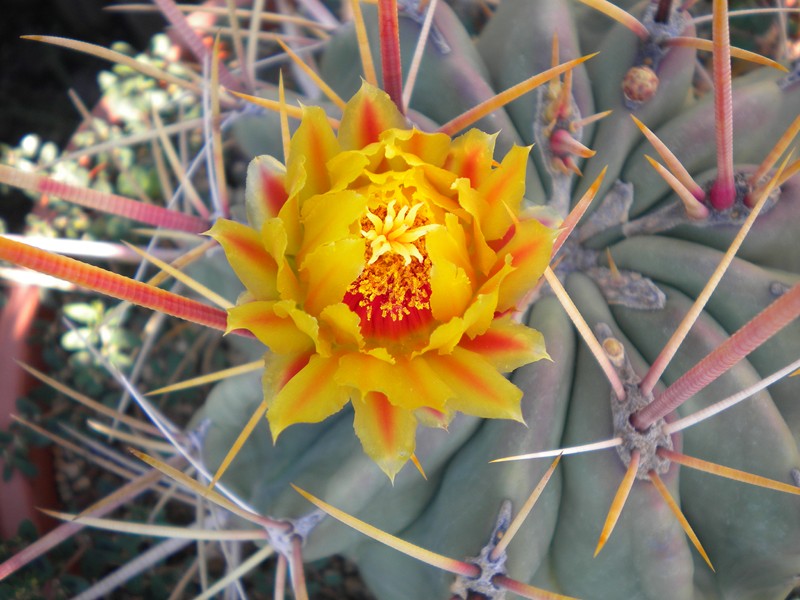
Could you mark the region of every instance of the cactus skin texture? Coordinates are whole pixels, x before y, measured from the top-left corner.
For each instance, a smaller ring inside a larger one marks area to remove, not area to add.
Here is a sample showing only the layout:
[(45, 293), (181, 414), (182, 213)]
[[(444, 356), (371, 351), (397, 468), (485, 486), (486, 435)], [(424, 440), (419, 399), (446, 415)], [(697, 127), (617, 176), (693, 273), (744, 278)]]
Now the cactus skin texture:
[[(613, 115), (583, 131), (583, 141), (598, 153), (584, 164), (584, 179), (566, 181), (573, 203), (604, 166), (609, 168), (593, 212), (612, 211), (615, 180), (632, 184), (632, 199), (625, 215), (593, 226), (583, 243), (566, 249), (574, 255), (600, 250), (590, 264), (559, 270), (568, 292), (591, 327), (606, 323), (639, 376), (643, 376), (713, 271), (738, 228), (737, 223), (652, 225), (645, 218), (676, 199), (662, 178), (647, 165), (642, 155), (653, 152), (628, 115), (634, 114), (656, 132), (701, 184), (712, 180), (715, 156), (713, 99), (688, 100), (696, 51), (675, 47), (660, 61), (656, 96), (634, 110), (627, 108), (619, 85), (638, 54), (639, 39), (619, 24), (593, 45), (581, 47), (577, 20), (568, 2), (505, 0), (474, 41), (447, 6), (438, 6), (433, 28), (449, 52), (429, 41), (410, 109), (441, 123), (493, 94), (549, 66), (553, 32), (558, 34), (562, 61), (599, 48), (602, 54), (573, 72), (573, 101), (582, 115), (613, 108)], [(295, 517), (305, 510), (285, 489), (290, 481), (365, 521), (419, 545), (452, 557), (473, 556), (486, 542), (503, 499), (519, 508), (548, 465), (546, 461), (487, 464), (489, 459), (613, 438), (611, 391), (601, 371), (555, 298), (546, 296), (534, 304), (527, 321), (544, 334), (553, 360), (523, 367), (511, 379), (524, 390), (523, 411), (528, 427), (504, 421), (478, 422), (467, 417), (452, 424), (449, 435), (422, 432), (419, 457), (430, 480), (425, 484), (408, 468), (399, 474), (393, 488), (373, 470), (355, 464), (363, 459), (353, 444), (346, 415), (323, 426), (290, 432), (273, 450), (262, 441), (249, 443), (261, 460), (236, 465), (240, 491), (269, 515)], [(713, 573), (693, 548), (654, 486), (647, 480), (636, 480), (611, 540), (596, 558), (592, 553), (606, 513), (626, 467), (613, 449), (565, 458), (528, 521), (508, 549), (507, 573), (554, 591), (585, 598), (786, 598), (800, 574), (800, 499), (672, 465), (661, 478), (686, 515), (715, 565)], [(800, 247), (794, 239), (800, 219), (800, 185), (796, 176), (782, 187), (779, 201), (760, 217), (725, 278), (661, 379), (667, 386), (788, 288), (800, 281)], [(785, 379), (741, 405), (672, 437), (673, 446), (686, 454), (790, 483), (790, 471), (800, 466), (797, 443), (800, 435), (799, 379)], [(324, 523), (307, 540), (306, 559), (341, 551), (354, 557), (380, 599), (446, 598), (453, 577), (351, 533), (338, 523)], [(734, 156), (742, 173), (761, 160), (798, 113), (800, 85), (780, 87), (781, 73), (763, 67), (733, 82)], [(792, 324), (684, 405), (678, 413), (689, 414), (756, 382), (800, 356), (800, 324)], [(477, 124), (486, 131), (500, 130), (498, 153), (514, 143), (535, 143), (534, 123), (544, 109), (542, 96), (532, 92)], [(355, 93), (359, 84), (357, 44), (352, 26), (341, 28), (319, 60), (324, 78), (345, 98)], [(665, 294), (660, 307), (641, 308), (641, 292), (612, 297), (604, 273), (606, 248), (625, 279), (630, 271), (648, 278)], [(545, 202), (561, 184), (547, 166), (547, 155), (534, 149), (536, 168), (529, 169), (526, 198), (535, 203)], [(212, 397), (204, 410), (213, 422), (206, 449), (212, 469), (219, 449), (227, 447), (238, 431), (235, 423), (226, 431), (217, 418), (225, 408)], [(400, 13), (402, 60), (407, 66), (421, 25)], [(375, 12), (364, 6), (368, 32), (374, 30)], [(680, 35), (695, 35), (688, 21)], [(640, 16), (647, 6), (638, 4), (631, 12)], [(369, 38), (377, 55), (378, 36)]]

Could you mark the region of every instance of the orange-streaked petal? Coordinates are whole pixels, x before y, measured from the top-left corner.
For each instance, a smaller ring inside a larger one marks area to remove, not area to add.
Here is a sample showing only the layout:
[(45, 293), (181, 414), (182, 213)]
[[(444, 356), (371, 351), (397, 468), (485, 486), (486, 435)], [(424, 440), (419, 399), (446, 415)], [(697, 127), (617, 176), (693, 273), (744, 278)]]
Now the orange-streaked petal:
[(478, 354), (456, 347), (450, 355), (439, 355), (431, 352), (425, 355), (427, 361), (441, 379), (455, 392), (455, 397), (448, 402), (448, 408), (472, 415), (485, 418), (509, 418), (522, 422), (522, 415), (520, 405), (522, 391), (507, 380), (486, 360)]
[(398, 407), (389, 402), (384, 394), (375, 392), (366, 394), (363, 398), (354, 398), (353, 405), (355, 410), (354, 429), (361, 442), (365, 452), (393, 481), (395, 476), (412, 455), (415, 448), (416, 418), (412, 412)]
[(287, 199), (285, 184), (286, 171), (284, 166), (272, 156), (260, 156), (253, 159), (248, 166), (246, 184), (246, 209), (248, 222), (256, 231), (260, 230), (265, 220), (277, 216)]
[(239, 279), (256, 300), (273, 300), (278, 297), (277, 280), (277, 265), (275, 261), (265, 249), (257, 232), (245, 225), (224, 219), (218, 219), (208, 234), (221, 245), (230, 264)]
[(545, 350), (544, 337), (540, 332), (515, 322), (509, 317), (503, 317), (494, 321), (488, 331), (472, 339), (466, 338), (461, 341), (460, 346), (465, 349), (478, 354), (488, 361), (499, 371), (506, 373), (526, 364), (550, 357)]
[(250, 331), (263, 343), (274, 352), (280, 354), (297, 354), (314, 348), (314, 340), (310, 335), (299, 328), (292, 317), (287, 312), (285, 302), (261, 301), (255, 301), (236, 306), (228, 310), (228, 331), (243, 329)]
[(319, 107), (304, 107), (301, 123), (291, 140), (289, 158), (287, 162), (286, 188), (290, 196), (297, 196), (300, 206), (308, 198), (314, 195), (326, 192), (330, 189), (330, 180), (326, 166), (328, 161), (341, 151), (324, 111)]
[(454, 140), (445, 167), (459, 177), (468, 179), (473, 188), (478, 189), (490, 174), (493, 161), (495, 142), (497, 134), (488, 134), (476, 129), (472, 129)]
[(335, 380), (335, 375), (338, 369), (338, 357), (323, 357), (314, 354), (305, 366), (286, 383), (270, 403), (267, 415), (274, 441), (276, 441), (283, 430), (294, 423), (314, 423), (319, 422), (336, 413), (348, 402), (350, 395), (349, 389), (340, 386)]
[(372, 392), (380, 392), (386, 395), (391, 403), (406, 410), (412, 410), (423, 407), (428, 407), (441, 411), (445, 409), (447, 401), (453, 396), (453, 392), (437, 375), (424, 358), (420, 357), (409, 359), (396, 359), (394, 365), (369, 355), (353, 353), (342, 357), (336, 379), (340, 384), (356, 388), (364, 394)]
[(378, 141), (382, 132), (394, 128), (406, 128), (408, 123), (386, 93), (378, 88), (363, 82), (361, 88), (348, 102), (343, 112), (338, 135), (339, 142), (343, 150), (361, 149), (374, 142)]
[(335, 242), (350, 235), (354, 223), (358, 223), (367, 209), (366, 198), (361, 194), (348, 190), (316, 196), (307, 200), (301, 209), (301, 220), (304, 230), (303, 240), (299, 254), (298, 260), (302, 261), (304, 255), (329, 242)]
[(516, 307), (516, 303), (520, 301), (532, 288), (543, 273), (550, 259), (553, 242), (557, 231), (548, 228), (534, 219), (527, 219), (516, 224), (516, 232), (506, 245), (497, 252), (499, 257), (512, 256), (512, 264), (515, 270), (505, 279), (501, 285), (497, 311), (501, 312)]
[(446, 429), (451, 421), (455, 413), (451, 410), (439, 411), (429, 408), (421, 408), (413, 412), (421, 425), (435, 428)]
[(449, 354), (455, 346), (459, 344), (465, 334), (471, 337), (483, 334), (491, 326), (496, 310), (499, 285), (502, 281), (513, 269), (510, 265), (506, 265), (484, 284), (461, 317), (457, 316), (435, 328), (431, 334), (427, 345), (420, 351), (413, 353), (419, 355), (435, 350), (440, 354)]
[(275, 354), (268, 351), (265, 355), (265, 370), (262, 378), (262, 382), (264, 393), (264, 397), (268, 404), (283, 388), (289, 381), (307, 365), (313, 353), (291, 354)]
[(517, 214), (525, 191), (526, 169), (530, 147), (515, 146), (506, 154), (499, 167), (495, 168), (477, 190), (491, 207), (490, 212), (481, 219), (481, 228), (487, 240), (501, 239), (513, 222), (510, 213)]
[(320, 246), (306, 257), (300, 269), (300, 274), (307, 287), (304, 305), (304, 309), (314, 315), (320, 314), (325, 307), (342, 302), (346, 291), (350, 285), (362, 272), (364, 266), (365, 240), (351, 238)]

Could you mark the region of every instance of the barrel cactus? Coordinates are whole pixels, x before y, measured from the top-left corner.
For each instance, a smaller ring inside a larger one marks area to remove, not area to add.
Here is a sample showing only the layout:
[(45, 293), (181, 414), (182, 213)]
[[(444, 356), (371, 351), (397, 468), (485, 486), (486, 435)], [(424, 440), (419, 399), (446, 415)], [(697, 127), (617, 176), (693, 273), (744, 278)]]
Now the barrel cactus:
[[(2, 241), (0, 257), (229, 333), (230, 343), (262, 369), (217, 383), (189, 424), (194, 464), (228, 499), (182, 477), (153, 458), (147, 460), (252, 523), (292, 568), (296, 595), (305, 595), (301, 562), (340, 553), (352, 557), (379, 599), (503, 597), (507, 590), (528, 597), (637, 598), (786, 598), (800, 582), (800, 378), (781, 378), (800, 367), (800, 248), (795, 239), (800, 207), (798, 161), (783, 157), (800, 127), (800, 74), (771, 63), (732, 80), (725, 0), (714, 2), (712, 44), (699, 41), (690, 12), (665, 1), (621, 8), (593, 0), (591, 10), (566, 0), (504, 0), (488, 12), (468, 3), (420, 5), (379, 0), (378, 7), (350, 3), (353, 21), (333, 27), (314, 57), (326, 100), (303, 98), (224, 70), (210, 69), (235, 94), (226, 96), (232, 133), (271, 152), (249, 163), (244, 201), (215, 220), (147, 209), (141, 220), (198, 233), (207, 229), (224, 252), (210, 252), (192, 274), (221, 295), (228, 313)], [(713, 94), (696, 91), (697, 53), (713, 50)], [(49, 180), (2, 171), (7, 183), (41, 190)], [(272, 106), (277, 114), (253, 116), (251, 104)], [(106, 210), (129, 211), (118, 198), (101, 202)], [(524, 523), (514, 515), (528, 512), (535, 487), (537, 503)], [(299, 88), (312, 67), (294, 72)], [(619, 21), (604, 23), (597, 6)], [(308, 9), (323, 21), (328, 9)], [(734, 50), (739, 57), (771, 62)]]

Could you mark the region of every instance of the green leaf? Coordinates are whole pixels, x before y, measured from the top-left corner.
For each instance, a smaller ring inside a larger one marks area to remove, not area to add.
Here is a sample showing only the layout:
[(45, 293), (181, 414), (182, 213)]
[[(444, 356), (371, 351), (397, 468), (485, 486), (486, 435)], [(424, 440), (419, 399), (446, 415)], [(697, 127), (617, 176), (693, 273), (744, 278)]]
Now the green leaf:
[(96, 337), (93, 329), (86, 327), (82, 327), (75, 330), (66, 332), (61, 338), (61, 344), (64, 349), (68, 351), (72, 351), (85, 350), (88, 342), (90, 344), (94, 342)]
[(73, 321), (82, 324), (89, 325), (97, 322), (102, 313), (102, 306), (98, 311), (98, 303), (80, 303), (68, 304), (64, 306), (63, 311), (66, 316)]

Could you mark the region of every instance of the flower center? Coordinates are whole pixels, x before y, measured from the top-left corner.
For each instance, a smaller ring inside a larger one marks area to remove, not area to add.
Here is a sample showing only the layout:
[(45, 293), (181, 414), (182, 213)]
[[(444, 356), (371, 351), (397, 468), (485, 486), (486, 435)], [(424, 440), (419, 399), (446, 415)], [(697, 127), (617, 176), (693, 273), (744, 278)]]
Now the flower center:
[(368, 210), (361, 222), (362, 227), (361, 234), (369, 242), (365, 256), (366, 264), (362, 273), (348, 288), (344, 301), (360, 318), (362, 334), (369, 339), (376, 339), (382, 343), (397, 341), (414, 334), (427, 325), (431, 319), (429, 274), (431, 263), (425, 248), (424, 235), (439, 226), (430, 223), (420, 212), (424, 204), (405, 205), (396, 211), (396, 201), (392, 200), (388, 204), (380, 205), (373, 211)]
[(403, 206), (398, 213), (394, 207), (397, 201), (393, 200), (385, 207), (385, 216), (382, 218), (368, 210), (365, 216), (375, 228), (371, 230), (361, 230), (362, 235), (370, 242), (372, 255), (367, 265), (372, 265), (382, 256), (387, 253), (395, 253), (403, 257), (405, 266), (410, 265), (412, 257), (421, 263), (425, 260), (416, 244), (428, 231), (435, 229), (437, 225), (417, 225), (416, 221), (419, 210), (424, 204), (418, 203), (411, 207)]

